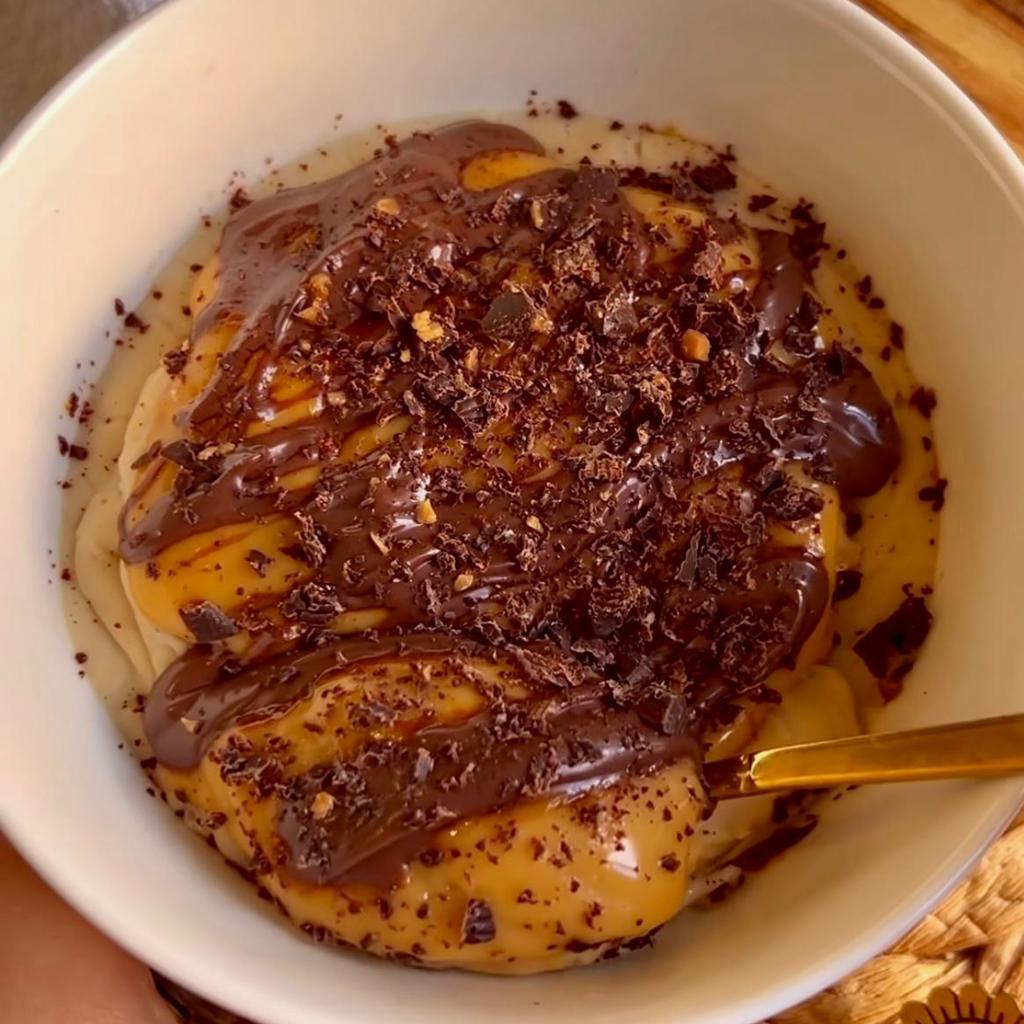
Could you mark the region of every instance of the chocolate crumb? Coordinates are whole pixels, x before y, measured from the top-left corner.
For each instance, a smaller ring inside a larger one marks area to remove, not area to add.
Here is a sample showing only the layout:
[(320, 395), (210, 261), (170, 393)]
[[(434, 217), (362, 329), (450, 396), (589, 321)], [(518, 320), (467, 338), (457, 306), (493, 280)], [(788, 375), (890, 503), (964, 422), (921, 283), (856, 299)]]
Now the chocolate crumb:
[(931, 504), (933, 511), (938, 512), (944, 507), (945, 501), (945, 493), (949, 482), (944, 478), (940, 478), (932, 485), (926, 486), (920, 489), (918, 493), (918, 498), (922, 501)]
[(188, 361), (188, 354), (183, 348), (178, 348), (170, 351), (165, 354), (162, 359), (162, 363), (167, 374), (173, 377), (179, 375), (184, 369)]
[(255, 573), (262, 578), (266, 576), (266, 569), (273, 559), (261, 551), (251, 548), (245, 556), (245, 560)]
[(890, 616), (878, 623), (854, 644), (853, 649), (861, 658), (873, 675), (880, 679), (887, 679), (895, 669), (907, 664), (906, 659), (915, 654), (924, 642), (930, 629), (932, 617), (923, 598), (916, 595), (905, 597), (901, 604)]
[(488, 903), (482, 900), (471, 898), (467, 903), (462, 922), (462, 942), (467, 945), (483, 944), (491, 941), (495, 938), (496, 930), (492, 912)]
[(778, 201), (777, 197), (767, 194), (754, 194), (748, 199), (747, 208), (750, 212), (756, 213), (773, 205)]
[(234, 620), (224, 613), (220, 607), (210, 601), (199, 601), (183, 606), (179, 611), (179, 615), (186, 626), (200, 643), (208, 643), (225, 639), (237, 633), (238, 627)]
[(915, 409), (926, 419), (931, 419), (931, 415), (937, 404), (937, 400), (934, 390), (923, 387), (918, 387), (911, 394), (908, 401), (911, 407)]
[(141, 334), (145, 334), (149, 329), (150, 324), (145, 323), (134, 311), (127, 314), (124, 319), (125, 326), (131, 329), (137, 330)]
[(722, 159), (711, 164), (692, 168), (688, 172), (691, 180), (703, 191), (710, 193), (730, 190), (736, 187), (737, 181), (735, 174)]
[(58, 435), (58, 450), (60, 454), (79, 461), (85, 461), (88, 457), (89, 453), (87, 448), (76, 443), (69, 442), (65, 437)]
[(578, 117), (578, 111), (574, 105), (565, 99), (561, 99), (557, 101), (557, 109), (558, 115), (564, 119), (570, 120)]
[(504, 291), (493, 300), (481, 322), (481, 327), (485, 333), (496, 340), (514, 342), (522, 339), (529, 333), (532, 316), (531, 305), (526, 295), (519, 291)]
[(851, 569), (844, 569), (837, 572), (835, 586), (832, 599), (834, 603), (850, 598), (860, 590), (863, 575), (859, 570)]

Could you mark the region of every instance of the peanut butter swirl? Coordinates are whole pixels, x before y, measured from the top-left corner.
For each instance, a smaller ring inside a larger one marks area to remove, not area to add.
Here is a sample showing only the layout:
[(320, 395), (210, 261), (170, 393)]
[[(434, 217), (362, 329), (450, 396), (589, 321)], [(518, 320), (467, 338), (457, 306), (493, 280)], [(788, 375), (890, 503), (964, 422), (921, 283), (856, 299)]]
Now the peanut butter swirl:
[[(438, 827), (524, 799), (561, 799), (697, 752), (701, 733), (734, 715), (738, 700), (773, 699), (764, 682), (776, 668), (792, 665), (829, 605), (832, 584), (815, 544), (793, 540), (800, 524), (814, 523), (830, 493), (842, 502), (878, 491), (899, 463), (900, 441), (892, 411), (862, 363), (816, 331), (822, 311), (808, 287), (822, 232), (804, 210), (790, 232), (756, 232), (717, 216), (707, 189), (715, 174), (646, 175), (636, 169), (548, 166), (536, 141), (514, 127), (471, 121), (406, 139), (348, 174), (245, 206), (223, 232), (216, 292), (195, 319), (191, 345), (219, 330), (232, 338), (199, 394), (176, 418), (182, 437), (148, 452), (121, 517), (121, 555), (129, 565), (148, 563), (168, 547), (218, 527), (281, 520), (295, 536), (288, 553), (303, 569), (283, 593), (245, 596), (228, 609), (205, 602), (181, 611), (196, 644), (158, 680), (145, 711), (154, 756), (172, 768), (192, 768), (231, 723), (281, 713), (341, 665), (389, 657), (491, 657), (519, 665), (530, 696), (514, 709), (494, 694), (486, 711), (458, 725), (430, 726), (282, 784), (280, 830), (294, 874), (317, 884), (358, 880), (382, 884)], [(525, 173), (494, 187), (475, 187), (468, 170), (492, 153), (519, 152)], [(359, 609), (380, 612), (376, 627), (358, 638), (339, 635), (339, 618)], [(662, 196), (691, 211), (681, 230), (642, 211)], [(327, 792), (338, 811), (325, 826), (308, 814), (311, 793)], [(259, 774), (241, 753), (223, 770)], [(276, 555), (253, 549), (249, 563), (260, 572)], [(179, 375), (194, 353), (187, 351), (166, 366)], [(734, 253), (742, 236), (760, 261)], [(299, 402), (303, 416), (281, 415)]]

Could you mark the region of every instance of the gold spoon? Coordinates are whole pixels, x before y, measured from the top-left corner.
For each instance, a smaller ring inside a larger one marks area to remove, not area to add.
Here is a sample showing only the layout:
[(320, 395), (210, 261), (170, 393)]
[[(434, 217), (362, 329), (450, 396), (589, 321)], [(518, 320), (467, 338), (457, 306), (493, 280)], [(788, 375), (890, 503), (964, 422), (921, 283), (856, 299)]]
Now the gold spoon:
[(980, 777), (993, 777), (1024, 774), (1024, 713), (893, 733), (866, 735), (770, 749), (705, 764), (705, 778), (712, 798), (726, 799), (780, 790), (826, 788), (844, 785)]

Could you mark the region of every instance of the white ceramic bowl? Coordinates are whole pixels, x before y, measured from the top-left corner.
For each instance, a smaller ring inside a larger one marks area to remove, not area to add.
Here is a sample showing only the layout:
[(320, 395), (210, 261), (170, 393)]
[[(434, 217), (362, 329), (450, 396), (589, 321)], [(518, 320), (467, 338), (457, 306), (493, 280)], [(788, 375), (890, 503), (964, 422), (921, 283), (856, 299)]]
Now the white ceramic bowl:
[(180, 0), (122, 35), (56, 90), (8, 145), (0, 170), (0, 304), (5, 340), (0, 426), (6, 499), (0, 507), (6, 593), (0, 624), (4, 693), (0, 729), (1, 824), (45, 876), (86, 915), (141, 957), (210, 998), (268, 1024), (351, 1024), (395, 1020), (453, 1024), (553, 1021), (748, 1024), (812, 994), (886, 946), (945, 894), (1005, 823), (1021, 793), (1017, 782), (862, 789), (836, 805), (825, 826), (716, 912), (682, 919), (666, 930), (654, 951), (570, 974), (512, 981), (416, 972), (315, 946), (291, 931), (156, 802), (149, 799), (90, 688), (75, 677), (51, 562), (58, 521), (56, 417), (81, 360), (108, 358), (113, 295), (134, 301), (236, 168), (258, 175), (265, 155), (285, 159), (317, 145), (340, 111), (351, 128), (426, 114), (520, 107), (530, 87), (609, 116), (674, 123), (701, 139), (733, 143), (748, 165), (787, 192), (810, 195), (906, 324), (913, 364), (941, 395), (937, 421), (943, 467), (952, 482), (944, 521), (935, 631), (902, 699), (889, 708), (886, 726), (943, 721), (1024, 709), (1024, 658), (1019, 611), (1024, 552), (1024, 462), (1018, 442), (1024, 431), (1024, 173), (1009, 149), (961, 92), (892, 33), (842, 0), (595, 0), (585, 3), (389, 0), (372, 5), (334, 0)]

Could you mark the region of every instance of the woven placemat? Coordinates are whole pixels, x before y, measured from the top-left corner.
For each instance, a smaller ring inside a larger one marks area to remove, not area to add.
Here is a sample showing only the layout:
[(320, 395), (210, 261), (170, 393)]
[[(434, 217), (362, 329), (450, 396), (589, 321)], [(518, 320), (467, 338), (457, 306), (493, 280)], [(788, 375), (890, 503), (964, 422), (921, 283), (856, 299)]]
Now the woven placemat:
[(1020, 814), (982, 860), (975, 872), (892, 949), (804, 1004), (772, 1019), (771, 1024), (894, 1024), (908, 1001), (925, 1001), (936, 988), (960, 989), (974, 982), (991, 994), (1003, 992), (1024, 1004), (1024, 813)]

